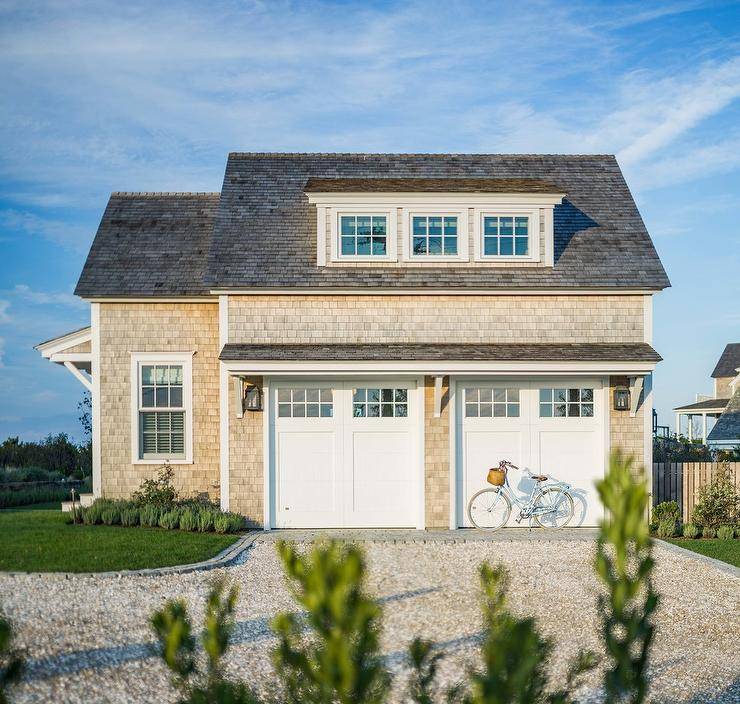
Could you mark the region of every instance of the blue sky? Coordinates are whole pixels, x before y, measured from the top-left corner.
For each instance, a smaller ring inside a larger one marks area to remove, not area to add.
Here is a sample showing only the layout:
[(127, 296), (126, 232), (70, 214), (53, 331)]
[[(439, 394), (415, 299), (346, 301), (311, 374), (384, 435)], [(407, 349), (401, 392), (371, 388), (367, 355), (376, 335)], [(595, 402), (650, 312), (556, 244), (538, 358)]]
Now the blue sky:
[(712, 390), (708, 375), (727, 341), (740, 341), (740, 230), (736, 216), (740, 181), (740, 5), (736, 2), (425, 2), (97, 2), (0, 0), (0, 239), (0, 439), (10, 434), (32, 439), (58, 430), (81, 436), (76, 417), (82, 387), (64, 370), (39, 359), (33, 344), (89, 322), (89, 311), (71, 294), (110, 190), (217, 191), (228, 151), (367, 151), (616, 153), (674, 286), (655, 298), (655, 346), (665, 358), (656, 375), (656, 404), (663, 422), (672, 422), (671, 406)]

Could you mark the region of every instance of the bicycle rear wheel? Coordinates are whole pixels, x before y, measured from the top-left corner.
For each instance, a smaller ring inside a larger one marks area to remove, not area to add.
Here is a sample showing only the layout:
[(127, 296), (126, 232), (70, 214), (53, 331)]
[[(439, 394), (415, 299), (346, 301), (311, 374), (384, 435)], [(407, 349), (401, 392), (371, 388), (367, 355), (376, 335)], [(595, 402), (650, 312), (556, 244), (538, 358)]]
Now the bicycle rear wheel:
[(507, 523), (511, 510), (511, 503), (507, 496), (500, 489), (486, 488), (479, 491), (472, 496), (468, 505), (468, 516), (470, 521), (476, 528), (493, 531), (499, 529)]
[(560, 529), (566, 526), (574, 515), (574, 503), (571, 494), (560, 487), (549, 487), (542, 490), (535, 500), (533, 517), (538, 525), (544, 528)]

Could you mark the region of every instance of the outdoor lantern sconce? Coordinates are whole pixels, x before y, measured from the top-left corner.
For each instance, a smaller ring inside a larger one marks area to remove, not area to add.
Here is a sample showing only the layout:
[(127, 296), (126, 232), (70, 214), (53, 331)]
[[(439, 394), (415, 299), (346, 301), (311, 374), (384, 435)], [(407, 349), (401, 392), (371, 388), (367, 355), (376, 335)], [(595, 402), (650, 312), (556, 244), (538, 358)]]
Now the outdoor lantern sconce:
[(245, 396), (245, 410), (254, 412), (263, 410), (261, 389), (257, 385), (252, 385), (247, 390)]
[(614, 410), (619, 411), (625, 411), (630, 410), (630, 390), (625, 387), (617, 387), (614, 391)]

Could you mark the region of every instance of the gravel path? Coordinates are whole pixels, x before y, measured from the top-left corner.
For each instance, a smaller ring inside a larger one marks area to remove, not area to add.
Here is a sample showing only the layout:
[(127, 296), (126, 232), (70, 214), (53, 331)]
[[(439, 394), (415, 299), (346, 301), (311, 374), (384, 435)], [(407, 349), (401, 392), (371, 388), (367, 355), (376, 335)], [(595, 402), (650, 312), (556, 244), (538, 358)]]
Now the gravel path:
[[(46, 577), (0, 575), (0, 603), (18, 630), (20, 646), (26, 647), (31, 661), (25, 682), (14, 692), (17, 702), (168, 702), (176, 700), (163, 667), (148, 652), (152, 637), (147, 624), (148, 615), (170, 597), (186, 597), (199, 623), (208, 586), (213, 577), (225, 574), (241, 585), (236, 642), (228, 659), (228, 672), (266, 685), (270, 679), (269, 652), (274, 643), (267, 624), (276, 611), (292, 609), (273, 546), (269, 543), (256, 543), (235, 566), (208, 572), (154, 577), (131, 576), (118, 579)], [(459, 679), (467, 663), (475, 662), (479, 624), (476, 569), (481, 560), (503, 561), (511, 571), (510, 604), (518, 614), (536, 614), (543, 630), (558, 641), (551, 671), (558, 682), (564, 675), (567, 662), (579, 647), (598, 648), (595, 620), (596, 580), (592, 573), (593, 542), (493, 542), (406, 544), (366, 544), (371, 589), (384, 604), (383, 648), (393, 669), (402, 672), (404, 646), (416, 633), (435, 640), (448, 652), (441, 671), (447, 683)], [(740, 580), (694, 560), (656, 546), (657, 568), (656, 585), (662, 597), (652, 661), (652, 702), (740, 702)], [(583, 702), (600, 701), (597, 690), (598, 675), (594, 674), (581, 694)], [(404, 701), (403, 690), (395, 690), (394, 701)]]

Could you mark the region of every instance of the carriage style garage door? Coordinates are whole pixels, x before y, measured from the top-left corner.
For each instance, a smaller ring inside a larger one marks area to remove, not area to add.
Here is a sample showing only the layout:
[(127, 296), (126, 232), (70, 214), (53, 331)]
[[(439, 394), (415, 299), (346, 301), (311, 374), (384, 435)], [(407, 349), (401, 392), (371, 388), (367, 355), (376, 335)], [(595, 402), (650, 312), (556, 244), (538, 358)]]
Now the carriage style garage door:
[(292, 528), (357, 527), (416, 527), (421, 499), (419, 459), (419, 393), (415, 382), (366, 380), (349, 382), (289, 382), (272, 384), (271, 393), (271, 435), (274, 440), (272, 470), (272, 523), (274, 527)]
[[(458, 385), (458, 482), (457, 493), (458, 499), (457, 516), (460, 525), (468, 525), (467, 502), (476, 491), (485, 486), (486, 470), (503, 458), (533, 472), (546, 474), (572, 485), (576, 512), (571, 525), (596, 525), (603, 512), (594, 487), (594, 480), (603, 476), (605, 465), (605, 434), (607, 410), (605, 402), (605, 387), (600, 379), (571, 379), (555, 378), (533, 381), (461, 381)], [(530, 493), (533, 484), (524, 473), (511, 471), (508, 480), (515, 494)], [(514, 504), (509, 525), (514, 525), (519, 512)]]

